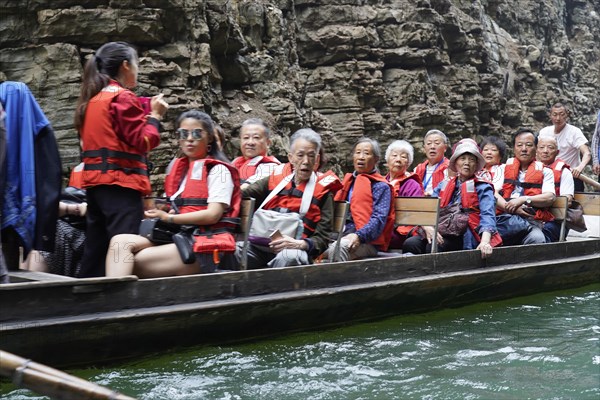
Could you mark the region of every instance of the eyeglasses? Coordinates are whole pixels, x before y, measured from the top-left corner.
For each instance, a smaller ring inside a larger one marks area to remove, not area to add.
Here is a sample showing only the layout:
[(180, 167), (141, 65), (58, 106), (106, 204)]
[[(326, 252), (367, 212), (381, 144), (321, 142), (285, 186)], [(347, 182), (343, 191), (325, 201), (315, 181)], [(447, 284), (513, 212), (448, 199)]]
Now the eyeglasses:
[(204, 129), (198, 128), (190, 130), (182, 128), (180, 128), (176, 130), (177, 138), (181, 140), (187, 140), (190, 134), (191, 134), (192, 138), (192, 140), (202, 140), (203, 138), (202, 133), (206, 131), (202, 130)]

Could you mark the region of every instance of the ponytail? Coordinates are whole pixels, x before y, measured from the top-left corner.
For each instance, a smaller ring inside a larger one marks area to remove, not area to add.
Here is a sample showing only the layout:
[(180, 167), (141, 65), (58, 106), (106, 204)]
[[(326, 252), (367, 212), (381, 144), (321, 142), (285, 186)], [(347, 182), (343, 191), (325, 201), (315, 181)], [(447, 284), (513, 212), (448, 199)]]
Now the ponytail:
[(108, 85), (110, 79), (115, 79), (118, 75), (120, 67), (124, 61), (132, 62), (137, 60), (137, 52), (128, 44), (124, 42), (109, 42), (99, 48), (94, 55), (89, 58), (84, 67), (82, 83), (80, 94), (77, 102), (74, 121), (76, 130), (80, 131), (83, 125), (87, 105), (90, 99), (97, 95), (102, 89)]

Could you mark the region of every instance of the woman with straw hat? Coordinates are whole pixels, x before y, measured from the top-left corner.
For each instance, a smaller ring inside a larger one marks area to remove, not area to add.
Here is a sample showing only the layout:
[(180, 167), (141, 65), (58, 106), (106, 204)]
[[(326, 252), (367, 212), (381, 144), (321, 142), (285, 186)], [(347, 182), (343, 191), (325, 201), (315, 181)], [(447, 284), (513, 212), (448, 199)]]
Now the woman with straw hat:
[[(476, 248), (481, 251), (483, 259), (492, 254), (492, 248), (500, 245), (502, 241), (496, 229), (494, 191), (491, 183), (476, 177), (476, 173), (484, 167), (485, 161), (474, 141), (470, 140), (465, 140), (458, 143), (449, 162), (449, 169), (456, 175), (443, 181), (435, 189), (432, 195), (440, 198), (440, 207), (448, 211), (452, 210), (452, 223), (448, 224), (449, 229), (444, 229), (441, 222), (438, 228), (437, 239), (439, 251), (450, 251)], [(403, 253), (421, 254), (430, 251), (434, 231), (433, 227), (422, 227), (422, 236), (415, 236), (406, 240), (403, 246)]]

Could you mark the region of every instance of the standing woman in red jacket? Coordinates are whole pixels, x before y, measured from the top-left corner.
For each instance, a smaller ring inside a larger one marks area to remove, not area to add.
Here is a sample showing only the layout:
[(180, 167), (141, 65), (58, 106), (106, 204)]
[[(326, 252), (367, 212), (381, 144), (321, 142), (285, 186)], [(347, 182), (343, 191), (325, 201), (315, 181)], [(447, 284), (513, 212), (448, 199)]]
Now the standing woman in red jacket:
[(87, 191), (88, 208), (87, 217), (86, 241), (80, 277), (104, 276), (104, 263), (110, 239), (115, 235), (123, 233), (137, 233), (143, 214), (142, 197), (151, 193), (146, 154), (158, 145), (160, 140), (160, 122), (169, 105), (162, 99), (162, 94), (153, 97), (150, 103), (151, 113), (145, 112), (139, 99), (130, 89), (137, 85), (138, 57), (136, 50), (123, 41), (103, 44), (87, 62), (84, 69), (82, 87), (75, 114), (75, 126), (81, 138), (84, 165), (83, 186)]

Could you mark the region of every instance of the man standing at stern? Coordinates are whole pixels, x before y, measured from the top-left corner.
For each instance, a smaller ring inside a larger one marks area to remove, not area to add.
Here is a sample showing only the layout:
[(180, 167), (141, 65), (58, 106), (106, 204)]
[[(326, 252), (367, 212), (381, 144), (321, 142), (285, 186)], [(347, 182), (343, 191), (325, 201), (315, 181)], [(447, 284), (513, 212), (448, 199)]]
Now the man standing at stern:
[(571, 171), (574, 178), (575, 191), (584, 192), (584, 183), (579, 178), (585, 167), (591, 161), (591, 153), (588, 145), (588, 141), (580, 129), (568, 123), (570, 112), (565, 104), (559, 103), (555, 103), (551, 109), (549, 115), (553, 125), (541, 129), (539, 133), (540, 139), (545, 136), (555, 138), (558, 144), (560, 154), (563, 161), (571, 167)]

